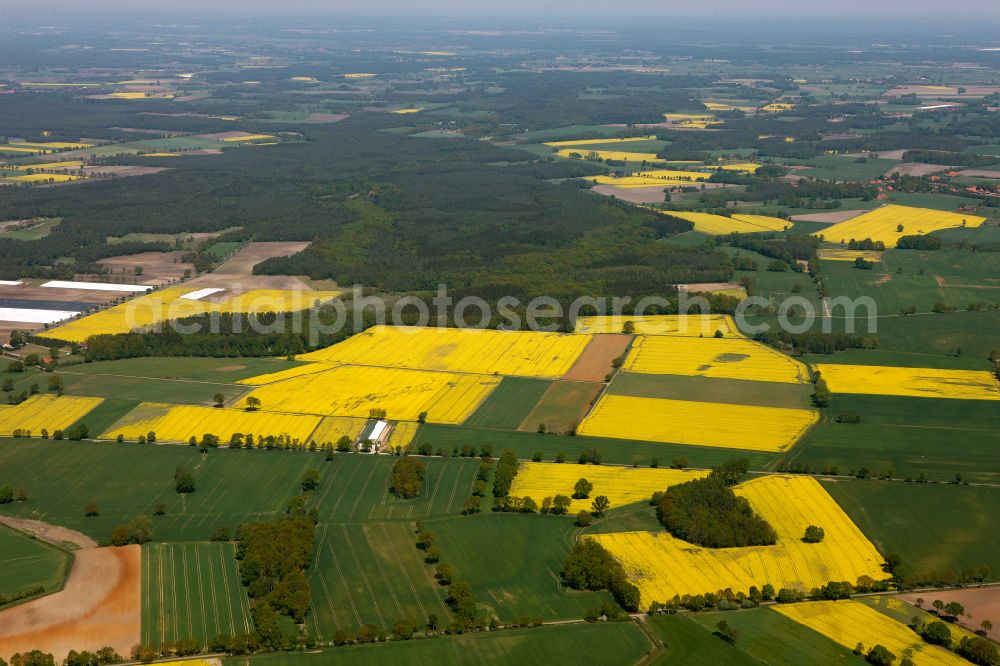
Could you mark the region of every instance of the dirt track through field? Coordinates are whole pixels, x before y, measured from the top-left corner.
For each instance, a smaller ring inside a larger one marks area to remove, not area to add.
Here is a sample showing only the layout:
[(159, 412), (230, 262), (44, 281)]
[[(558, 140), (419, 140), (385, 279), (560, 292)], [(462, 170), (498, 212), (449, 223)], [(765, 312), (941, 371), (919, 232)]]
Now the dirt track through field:
[(141, 548), (138, 544), (116, 548), (87, 548), (76, 551), (72, 570), (62, 591), (0, 612), (0, 656), (9, 659), (12, 654), (39, 649), (53, 654), (58, 664), (71, 649), (95, 651), (105, 646), (112, 646), (120, 655), (126, 655), (141, 638)]

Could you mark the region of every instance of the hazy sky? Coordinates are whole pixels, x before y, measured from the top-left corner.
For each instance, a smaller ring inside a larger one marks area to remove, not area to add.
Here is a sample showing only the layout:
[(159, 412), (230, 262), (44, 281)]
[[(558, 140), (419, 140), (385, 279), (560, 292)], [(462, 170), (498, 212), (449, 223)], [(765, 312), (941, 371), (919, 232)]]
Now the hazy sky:
[(694, 0), (629, 0), (621, 3), (610, 0), (490, 0), (482, 2), (466, 0), (374, 0), (370, 2), (335, 0), (155, 0), (45, 0), (0, 0), (0, 10), (37, 11), (43, 12), (58, 9), (92, 10), (110, 8), (132, 12), (139, 10), (195, 11), (202, 13), (227, 9), (240, 13), (263, 11), (270, 13), (337, 13), (391, 16), (400, 14), (449, 15), (491, 14), (496, 15), (545, 15), (567, 18), (583, 14), (614, 15), (618, 17), (652, 15), (782, 15), (798, 17), (833, 16), (845, 19), (892, 15), (908, 21), (930, 18), (944, 18), (964, 23), (1000, 19), (1000, 0)]

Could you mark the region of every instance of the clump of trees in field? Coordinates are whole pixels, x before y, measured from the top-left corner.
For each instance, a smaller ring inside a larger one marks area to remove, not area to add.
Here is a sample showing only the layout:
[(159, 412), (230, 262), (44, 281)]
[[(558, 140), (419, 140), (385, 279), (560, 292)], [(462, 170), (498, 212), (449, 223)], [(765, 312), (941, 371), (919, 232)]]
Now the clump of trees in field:
[(657, 515), (660, 522), (673, 536), (704, 547), (715, 548), (772, 545), (777, 541), (777, 534), (766, 521), (754, 512), (746, 499), (735, 495), (731, 488), (746, 472), (749, 464), (745, 458), (728, 462), (712, 470), (709, 476), (671, 487), (656, 497)]
[(576, 543), (564, 564), (562, 574), (564, 582), (570, 587), (576, 589), (599, 590), (608, 589), (615, 599), (627, 612), (639, 611), (640, 595), (638, 588), (629, 581), (622, 565), (605, 549), (593, 539), (582, 539)]
[(394, 462), (390, 476), (389, 489), (396, 497), (403, 499), (412, 499), (418, 497), (421, 491), (427, 467), (423, 461), (414, 457), (404, 456), (399, 458)]
[(238, 528), (236, 555), (239, 565), (241, 581), (246, 587), (248, 595), (254, 600), (253, 615), (255, 627), (263, 645), (280, 648), (284, 640), (278, 622), (278, 614), (288, 615), (297, 623), (303, 623), (310, 607), (309, 587), (304, 571), (311, 560), (314, 546), (314, 523), (308, 516), (295, 516), (284, 519), (243, 524)]

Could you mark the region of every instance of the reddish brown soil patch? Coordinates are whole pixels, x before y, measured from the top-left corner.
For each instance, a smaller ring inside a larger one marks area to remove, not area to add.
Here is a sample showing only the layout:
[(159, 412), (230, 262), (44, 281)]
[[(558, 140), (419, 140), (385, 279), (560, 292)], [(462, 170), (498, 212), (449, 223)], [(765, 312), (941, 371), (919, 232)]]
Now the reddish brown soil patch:
[(593, 186), (592, 191), (605, 196), (613, 196), (621, 200), (639, 204), (646, 203), (660, 203), (665, 200), (664, 186), (659, 186), (636, 188), (621, 188), (610, 185), (602, 184)]
[(563, 378), (569, 380), (601, 382), (612, 370), (612, 361), (625, 353), (632, 339), (631, 335), (615, 334), (595, 334), (583, 352)]
[(215, 369), (216, 372), (233, 372), (242, 370), (246, 368), (246, 366), (237, 364), (235, 365), (222, 366)]
[(890, 282), (893, 278), (892, 274), (883, 274), (878, 276), (875, 282), (876, 285), (881, 285)]
[[(100, 264), (107, 267), (113, 275), (127, 278), (131, 276), (139, 284), (151, 284), (158, 285), (167, 283), (183, 277), (186, 270), (194, 274), (194, 264), (182, 262), (185, 251), (172, 251), (170, 252), (147, 252), (113, 257), (101, 260)], [(140, 276), (135, 276), (135, 266), (141, 266), (144, 273)]]
[(816, 213), (792, 216), (792, 221), (819, 222), (832, 224), (842, 222), (867, 212), (863, 210), (842, 210), (832, 212)]
[[(129, 177), (149, 175), (161, 172), (167, 170), (167, 167), (128, 166), (86, 166), (79, 169), (89, 176), (98, 176), (114, 174), (117, 177)], [(68, 181), (71, 182), (84, 182), (82, 181)]]
[(960, 624), (970, 631), (975, 631), (981, 629), (980, 621), (989, 620), (995, 625), (987, 635), (995, 641), (1000, 641), (1000, 587), (984, 587), (936, 592), (918, 593), (899, 595), (902, 599), (914, 605), (917, 598), (924, 598), (924, 609), (929, 608), (935, 599), (940, 599), (946, 603), (956, 601), (964, 606), (967, 612), (971, 614), (972, 620), (962, 617)]
[(60, 662), (71, 649), (95, 651), (104, 646), (112, 646), (119, 654), (126, 655), (141, 638), (141, 547), (136, 545), (117, 548), (93, 548), (76, 551), (72, 570), (62, 591), (0, 612), (0, 654), (9, 659), (12, 654), (38, 649), (51, 653)]
[(534, 408), (519, 426), (519, 430), (535, 432), (540, 423), (544, 423), (547, 432), (566, 433), (576, 428), (589, 410), (604, 385), (596, 382), (566, 381), (557, 381), (552, 383)]
[(312, 113), (307, 117), (307, 122), (314, 123), (332, 123), (342, 121), (350, 116), (347, 114)]

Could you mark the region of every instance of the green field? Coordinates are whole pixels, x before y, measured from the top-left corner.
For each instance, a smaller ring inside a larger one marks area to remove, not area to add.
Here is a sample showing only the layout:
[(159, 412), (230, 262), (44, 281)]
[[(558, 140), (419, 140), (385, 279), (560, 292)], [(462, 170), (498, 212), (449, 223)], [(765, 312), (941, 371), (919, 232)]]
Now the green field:
[(448, 591), (433, 578), (434, 566), (423, 562), (424, 551), (415, 548), (415, 531), (409, 522), (369, 522), (326, 524), (319, 527), (315, 560), (308, 571), (313, 605), (307, 624), (319, 638), (330, 639), (339, 628), (352, 636), (362, 624), (371, 624), (390, 632), (396, 620), (407, 619), (421, 626), (434, 614), (442, 625), (448, 625), (451, 616), (445, 601)]
[(520, 618), (553, 620), (582, 618), (586, 610), (612, 600), (608, 593), (581, 592), (568, 590), (560, 584), (560, 570), (578, 531), (570, 517), (494, 513), (429, 522), (427, 526), (435, 532), (443, 557), (452, 567), (456, 579), (470, 583), (478, 604), (487, 606), (504, 622), (516, 621)]
[(509, 630), (484, 634), (470, 634), (429, 639), (392, 642), (380, 645), (356, 645), (309, 653), (278, 653), (250, 658), (235, 657), (224, 660), (227, 666), (313, 666), (332, 663), (363, 666), (402, 666), (410, 664), (433, 664), (437, 666), (484, 664), (519, 666), (577, 663), (584, 654), (588, 664), (603, 665), (636, 663), (651, 647), (641, 630), (631, 622), (617, 623), (580, 624)]
[[(25, 503), (0, 505), (0, 513), (45, 521), (78, 530), (100, 541), (109, 539), (114, 526), (141, 514), (151, 515), (155, 502), (166, 503), (166, 515), (152, 519), (155, 540), (204, 540), (219, 526), (234, 527), (241, 522), (278, 517), (284, 513), (288, 499), (298, 494), (301, 475), (311, 466), (323, 470), (324, 460), (320, 454), (218, 449), (202, 457), (197, 448), (184, 446), (6, 439), (0, 442), (0, 467), (13, 486), (24, 486), (30, 499)], [(186, 466), (194, 475), (198, 490), (188, 495), (176, 494), (172, 477), (178, 464)], [(84, 518), (84, 506), (91, 501), (98, 502), (100, 516)], [(380, 459), (357, 456), (365, 462), (376, 462)], [(382, 485), (370, 492), (382, 493)]]
[(36, 224), (20, 229), (14, 229), (7, 231), (0, 232), (0, 239), (7, 239), (23, 241), (34, 241), (48, 236), (56, 226), (60, 224), (62, 220), (61, 218), (51, 218), (42, 220)]
[(967, 567), (985, 564), (991, 567), (995, 579), (1000, 569), (1000, 488), (892, 482), (838, 480), (824, 483), (824, 487), (881, 552), (894, 552), (900, 555), (907, 570), (921, 572), (950, 570), (957, 574)]
[(834, 364), (861, 365), (968, 370), (989, 370), (989, 363), (985, 357), (971, 356), (950, 356), (925, 352), (888, 350), (889, 349), (851, 349), (831, 354), (806, 354), (801, 357), (801, 361), (811, 364)]
[[(781, 459), (782, 463), (807, 463), (814, 469), (835, 465), (842, 475), (864, 467), (877, 474), (893, 469), (895, 478), (916, 478), (921, 471), (933, 480), (950, 481), (960, 472), (969, 481), (996, 482), (1000, 477), (1000, 450), (995, 445), (999, 416), (994, 402), (889, 396), (849, 395), (834, 394), (820, 421), (798, 444)], [(833, 420), (840, 414), (860, 415), (861, 423), (853, 424), (837, 423)]]
[(577, 427), (589, 410), (593, 401), (602, 388), (602, 384), (594, 382), (570, 381), (557, 381), (552, 384), (524, 420), (521, 427), (527, 431), (537, 430), (540, 424), (544, 424), (546, 432), (555, 433), (574, 433)]
[(320, 485), (307, 506), (318, 509), (320, 522), (383, 520), (415, 521), (429, 518), (457, 515), (461, 510), (462, 504), (470, 495), (478, 463), (475, 459), (425, 457), (426, 473), (422, 494), (414, 500), (399, 500), (389, 493), (388, 484), (391, 468), (396, 458), (392, 456), (375, 456), (356, 454), (339, 454), (327, 463), (318, 455), (306, 456), (321, 473)]
[(468, 425), (478, 427), (516, 430), (527, 415), (532, 410), (552, 383), (544, 380), (514, 377), (504, 377), (498, 387), (494, 389), (483, 404), (464, 422)]
[(899, 160), (860, 158), (841, 156), (819, 156), (805, 162), (810, 168), (797, 171), (796, 175), (805, 176), (825, 180), (848, 181), (869, 181), (878, 178), (887, 171), (898, 164)]
[(618, 395), (753, 405), (769, 407), (810, 408), (811, 385), (804, 385), (776, 382), (763, 382), (695, 376), (659, 375), (631, 372), (619, 372), (608, 387), (608, 393)]
[(43, 587), (46, 593), (60, 589), (70, 568), (73, 558), (69, 553), (52, 545), (0, 524), (0, 597), (8, 598), (38, 587)]
[(143, 546), (142, 561), (142, 644), (155, 645), (187, 638), (195, 638), (204, 644), (217, 634), (240, 635), (250, 633), (252, 626), (249, 600), (240, 581), (234, 546), (228, 543), (179, 543), (169, 544), (151, 543)]
[(737, 648), (758, 662), (776, 666), (783, 665), (793, 666), (806, 663), (830, 664), (835, 663), (864, 664), (864, 659), (854, 655), (850, 651), (820, 634), (768, 608), (759, 608), (745, 611), (700, 613), (689, 616), (708, 630), (714, 630), (719, 620), (724, 620), (737, 631)]
[(755, 660), (734, 646), (713, 635), (711, 630), (707, 630), (686, 615), (661, 615), (648, 618), (647, 623), (657, 638), (663, 642), (665, 650), (652, 663), (661, 665), (712, 666), (719, 664), (732, 664), (738, 666), (756, 664)]
[(778, 459), (776, 455), (750, 451), (738, 451), (706, 447), (579, 436), (567, 436), (529, 432), (512, 432), (431, 424), (426, 424), (420, 430), (414, 446), (419, 446), (426, 442), (446, 450), (468, 444), (492, 444), (495, 454), (507, 448), (514, 450), (521, 459), (530, 459), (536, 451), (541, 451), (545, 460), (552, 460), (560, 453), (564, 453), (568, 461), (575, 461), (583, 450), (597, 449), (605, 463), (649, 465), (654, 458), (663, 464), (675, 457), (686, 457), (692, 467), (711, 467), (738, 456), (749, 458), (752, 469), (764, 469), (768, 464)]
[(883, 257), (883, 261), (872, 271), (854, 268), (852, 262), (828, 261), (822, 263), (822, 272), (827, 291), (831, 296), (870, 297), (875, 300), (880, 315), (898, 314), (902, 309), (914, 306), (918, 312), (929, 312), (934, 304), (939, 302), (962, 310), (972, 303), (1000, 303), (1000, 283), (996, 277), (1000, 272), (1000, 257), (996, 253), (949, 250), (928, 251), (890, 250)]

